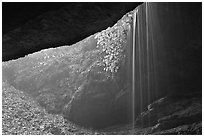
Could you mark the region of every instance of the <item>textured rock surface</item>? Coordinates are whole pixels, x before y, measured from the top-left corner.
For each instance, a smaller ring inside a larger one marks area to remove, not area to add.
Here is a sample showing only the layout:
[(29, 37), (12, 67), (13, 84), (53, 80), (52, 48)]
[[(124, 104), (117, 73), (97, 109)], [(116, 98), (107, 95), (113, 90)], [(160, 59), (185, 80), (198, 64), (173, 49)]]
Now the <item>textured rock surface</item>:
[(17, 90), (6, 82), (3, 82), (2, 85), (3, 86), (2, 93), (2, 134), (5, 135), (53, 135), (51, 134), (58, 135), (63, 135), (84, 134), (100, 134), (98, 133), (90, 130), (86, 130), (77, 126), (69, 121), (65, 119), (60, 115), (56, 115), (48, 114), (45, 109), (42, 108), (36, 101), (29, 97), (29, 95), (25, 94), (25, 92)]
[(197, 122), (199, 123), (194, 123), (190, 125), (187, 125), (179, 126), (168, 130), (160, 131), (152, 134), (163, 135), (201, 135), (202, 133), (202, 122)]
[[(170, 36), (169, 30), (158, 29), (160, 26), (156, 23), (161, 20), (171, 13), (165, 11), (165, 5), (152, 4), (150, 9), (155, 8), (151, 11), (155, 20), (148, 22), (154, 33), (159, 35), (151, 35), (155, 41), (151, 42), (151, 48), (155, 47), (157, 55), (149, 57), (155, 57), (155, 64), (150, 67), (157, 69), (156, 77), (151, 77), (151, 81), (157, 90), (148, 90), (146, 75), (148, 71), (146, 66), (147, 60), (145, 47), (147, 38), (145, 33), (141, 35), (140, 43), (143, 47), (141, 51), (143, 62), (136, 67), (138, 68), (142, 67), (143, 73), (141, 73), (143, 81), (138, 78), (139, 71), (136, 76), (137, 80), (137, 84), (141, 82), (142, 89), (136, 90), (134, 107), (133, 104), (132, 87), (131, 83), (132, 75), (131, 64), (132, 52), (131, 48), (132, 44), (130, 39), (131, 33), (132, 12), (127, 14), (113, 26), (95, 34), (71, 46), (65, 46), (57, 48), (43, 50), (19, 59), (3, 63), (2, 70), (3, 81), (6, 81), (17, 89), (25, 92), (32, 96), (36, 101), (50, 113), (54, 113), (61, 114), (68, 119), (80, 125), (88, 127), (102, 128), (108, 126), (129, 123), (133, 122), (133, 106), (135, 111), (135, 117), (145, 109), (147, 105), (151, 103), (148, 107), (148, 110), (143, 112), (136, 120), (136, 129), (133, 133), (130, 125), (120, 126), (119, 130), (113, 133), (114, 134), (168, 134), (192, 134), (201, 134), (201, 100), (200, 96), (201, 90), (200, 84), (196, 83), (200, 77), (195, 77), (200, 74), (199, 61), (200, 54), (188, 62), (190, 64), (197, 59), (196, 65), (181, 69), (178, 65), (171, 65), (175, 60), (181, 58), (170, 56), (172, 52), (167, 48), (172, 47), (170, 40), (164, 42), (157, 37), (171, 38), (174, 42), (173, 32)], [(146, 18), (145, 13), (145, 5), (143, 5), (138, 16), (140, 26)], [(174, 19), (171, 23), (161, 22), (164, 28), (168, 25), (169, 28), (173, 28)], [(140, 32), (146, 32), (145, 25), (136, 31)], [(185, 81), (192, 82), (192, 79), (196, 82), (185, 86)], [(199, 45), (197, 45), (195, 50), (193, 50), (194, 54), (198, 53)], [(183, 53), (182, 56), (186, 62), (188, 55)], [(176, 55), (180, 56), (183, 51), (179, 49)], [(164, 10), (159, 12), (161, 18), (158, 17), (157, 10)], [(54, 128), (52, 132), (59, 132), (59, 130)], [(176, 82), (172, 78), (181, 80)], [(159, 95), (163, 97), (157, 101)], [(158, 5), (162, 8), (156, 8)], [(169, 56), (165, 58), (164, 54)], [(152, 68), (150, 73), (154, 72)], [(181, 49), (184, 49), (182, 44)], [(175, 85), (170, 82), (176, 83)], [(182, 74), (177, 76), (176, 74)]]
[[(65, 46), (53, 49), (49, 49), (38, 52), (19, 59), (3, 63), (3, 79), (6, 80), (16, 88), (26, 92), (36, 99), (41, 106), (45, 107), (48, 112), (53, 113), (63, 113), (64, 116), (78, 124), (85, 126), (99, 128), (119, 122), (118, 117), (120, 117), (120, 113), (124, 113), (127, 115), (131, 115), (131, 113), (126, 111), (131, 108), (130, 104), (126, 104), (122, 110), (120, 106), (124, 106), (123, 102), (118, 102), (117, 97), (123, 98), (123, 100), (132, 102), (126, 97), (119, 95), (125, 91), (131, 96), (131, 92), (126, 76), (130, 73), (127, 69), (126, 65), (128, 58), (126, 57), (129, 53), (126, 51), (127, 47), (127, 36), (129, 32), (132, 12), (127, 14), (112, 27), (89, 37), (71, 46)], [(125, 119), (119, 118), (123, 121), (128, 118), (126, 115)]]
[(200, 94), (192, 94), (190, 95), (186, 95), (170, 96), (163, 98), (160, 99), (152, 103), (148, 106), (148, 110), (143, 112), (140, 116), (138, 116), (135, 122), (136, 123), (134, 129), (132, 125), (133, 124), (120, 125), (107, 128), (102, 130), (102, 131), (106, 131), (106, 134), (140, 134), (145, 135), (149, 134), (160, 135), (201, 135), (202, 133), (202, 100)]
[[(188, 134), (187, 131), (191, 134), (197, 134), (196, 131), (190, 131), (191, 127), (196, 129), (191, 129), (193, 130), (197, 130), (197, 127), (194, 125), (197, 125), (199, 129), (199, 123), (201, 123), (202, 119), (202, 100), (200, 94), (191, 94), (189, 95), (185, 95), (169, 96), (165, 98), (161, 98), (161, 99), (149, 105), (147, 111), (142, 113), (137, 119), (136, 122), (141, 127), (152, 127), (151, 133), (157, 132), (156, 134), (164, 133), (169, 134), (167, 133), (175, 134), (179, 134), (179, 132), (182, 134)], [(199, 130), (199, 134), (201, 134), (201, 130)], [(165, 131), (165, 130), (169, 130), (170, 131)], [(183, 126), (181, 127), (178, 126)], [(171, 130), (168, 129), (173, 129)]]
[[(64, 3), (65, 6), (58, 10), (45, 13), (31, 20), (17, 28), (3, 35), (3, 46), (2, 50), (3, 60), (6, 61), (11, 59), (15, 59), (40, 50), (53, 47), (57, 47), (63, 45), (70, 45), (75, 43), (83, 39), (116, 23), (123, 15), (129, 11), (133, 10), (133, 9), (141, 3), (79, 3)], [(38, 10), (38, 8), (35, 9)]]

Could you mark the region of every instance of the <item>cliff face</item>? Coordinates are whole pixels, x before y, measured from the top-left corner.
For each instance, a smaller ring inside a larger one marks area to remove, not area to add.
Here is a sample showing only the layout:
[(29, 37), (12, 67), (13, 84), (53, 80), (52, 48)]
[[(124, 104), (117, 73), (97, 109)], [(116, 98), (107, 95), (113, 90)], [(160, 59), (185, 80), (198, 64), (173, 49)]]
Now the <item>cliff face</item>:
[[(150, 3), (139, 6), (135, 10), (124, 15), (115, 25), (93, 35), (71, 46), (65, 46), (43, 50), (29, 55), (23, 58), (3, 63), (3, 79), (16, 88), (30, 94), (34, 98), (50, 113), (59, 113), (68, 119), (80, 125), (88, 127), (101, 128), (113, 125), (136, 122), (137, 126), (147, 128), (151, 128), (150, 132), (146, 129), (145, 132), (150, 134), (180, 126), (197, 122), (199, 127), (201, 111), (201, 105), (199, 97), (201, 93), (200, 77), (201, 73), (200, 50), (201, 46), (199, 41), (196, 36), (189, 40), (187, 35), (182, 35), (188, 27), (180, 27), (183, 25), (180, 20), (185, 20), (189, 18), (186, 13), (180, 12), (185, 7), (190, 7), (190, 5), (177, 5), (177, 8), (171, 9), (176, 5), (166, 5), (162, 3)], [(162, 99), (153, 104), (146, 110), (147, 106), (156, 100), (167, 95), (172, 97), (169, 99)], [(184, 44), (195, 40), (199, 43), (195, 45)], [(172, 13), (179, 13), (184, 16), (172, 16)], [(133, 58), (133, 45), (135, 45), (135, 58)], [(195, 120), (188, 122), (187, 118), (192, 118)], [(133, 72), (133, 65), (135, 65), (135, 76)], [(185, 98), (179, 101), (176, 97)], [(190, 93), (193, 95), (186, 97), (185, 95)], [(134, 84), (136, 90), (132, 93)], [(200, 12), (195, 9), (194, 14)], [(181, 34), (180, 40), (176, 37)], [(185, 62), (189, 67), (184, 67)], [(167, 17), (172, 17), (168, 21)], [(198, 112), (193, 113), (194, 109)], [(191, 32), (196, 34), (196, 31)], [(135, 38), (135, 43), (132, 42)], [(134, 76), (135, 81), (132, 80)], [(196, 96), (194, 99), (194, 92)]]
[(130, 24), (132, 21), (132, 15), (130, 12), (120, 20), (114, 26), (87, 38), (71, 46), (65, 46), (53, 49), (44, 50), (13, 61), (5, 62), (3, 65), (3, 79), (7, 79), (7, 81), (18, 89), (22, 90), (30, 94), (39, 102), (41, 106), (45, 107), (48, 112), (55, 113), (63, 113), (65, 117), (81, 125), (96, 128), (102, 127), (119, 122), (116, 117), (118, 113), (124, 113), (124, 119), (121, 121), (127, 121), (132, 112), (125, 112), (131, 109), (131, 101), (126, 97), (121, 99), (126, 102), (117, 102), (125, 92), (131, 95), (130, 84), (127, 76), (129, 72), (126, 67), (128, 58), (126, 56), (130, 56), (127, 50), (127, 38), (131, 28)]
[[(19, 27), (14, 29), (3, 35), (2, 52), (3, 61), (7, 61), (12, 59), (16, 59), (20, 57), (23, 57), (28, 54), (39, 51), (43, 49), (61, 46), (62, 45), (70, 45), (75, 43), (95, 33), (115, 24), (125, 13), (132, 10), (141, 3), (68, 3), (70, 2), (62, 4), (57, 3), (49, 4), (47, 8), (55, 5), (62, 8), (47, 12), (36, 17), (30, 20), (24, 24), (19, 24), (18, 23)], [(3, 28), (8, 26), (6, 25), (12, 22), (20, 22), (22, 18), (27, 18), (21, 16), (32, 16), (28, 13), (22, 13), (22, 15), (14, 14), (14, 20), (8, 20)], [(33, 3), (34, 6), (30, 5), (30, 7), (39, 10), (43, 10), (43, 5), (46, 6), (45, 2), (39, 6), (35, 3)], [(21, 10), (23, 12), (32, 12), (32, 10), (28, 8), (28, 11), (23, 11), (23, 7)], [(36, 15), (39, 11), (33, 11)], [(7, 15), (5, 12), (5, 19)], [(15, 3), (14, 5), (14, 11), (15, 9)], [(9, 13), (12, 11), (8, 11)]]

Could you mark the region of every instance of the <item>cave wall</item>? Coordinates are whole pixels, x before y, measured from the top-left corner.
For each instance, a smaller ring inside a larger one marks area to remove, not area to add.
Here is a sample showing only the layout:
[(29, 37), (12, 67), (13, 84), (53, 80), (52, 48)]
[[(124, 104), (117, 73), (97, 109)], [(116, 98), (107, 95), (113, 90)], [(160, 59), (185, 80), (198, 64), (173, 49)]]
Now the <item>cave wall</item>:
[(4, 31), (2, 39), (2, 60), (6, 61), (19, 58), (32, 53), (45, 49), (53, 47), (58, 47), (64, 45), (71, 45), (82, 40), (87, 37), (108, 27), (113, 25), (126, 13), (132, 10), (142, 3), (118, 2), (111, 3), (99, 2), (88, 2), (84, 3), (78, 2), (67, 2), (63, 3), (20, 3), (22, 4), (16, 3), (3, 3), (3, 29)]
[[(89, 127), (102, 128), (112, 125), (124, 123), (132, 122), (133, 111), (136, 117), (147, 108), (147, 105), (161, 97), (171, 94), (186, 94), (192, 92), (197, 92), (201, 93), (201, 48), (200, 29), (201, 25), (199, 4), (179, 3), (147, 3), (138, 7), (133, 11), (127, 14), (113, 26), (91, 36), (71, 46), (65, 46), (57, 48), (40, 51), (20, 59), (3, 63), (3, 79), (7, 81), (16, 88), (22, 90), (31, 95), (49, 111), (52, 113), (62, 113), (68, 119), (80, 125)], [(133, 105), (132, 80), (132, 75), (133, 33), (135, 32), (135, 50), (136, 56), (135, 61), (136, 65), (135, 86), (136, 87), (134, 104)], [(121, 54), (109, 54), (113, 51)], [(133, 17), (137, 9), (138, 13)], [(135, 31), (132, 28), (135, 23)], [(135, 22), (132, 22), (133, 18), (135, 18)], [(109, 68), (112, 63), (113, 67)], [(108, 60), (104, 57), (108, 56)], [(114, 64), (115, 60), (118, 64)]]

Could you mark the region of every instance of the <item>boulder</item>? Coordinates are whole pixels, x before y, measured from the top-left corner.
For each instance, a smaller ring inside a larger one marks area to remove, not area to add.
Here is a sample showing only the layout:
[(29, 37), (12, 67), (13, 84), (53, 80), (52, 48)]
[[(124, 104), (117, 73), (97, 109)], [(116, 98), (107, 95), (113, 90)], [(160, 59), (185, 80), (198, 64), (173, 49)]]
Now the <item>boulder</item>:
[[(136, 123), (142, 127), (152, 127), (151, 132), (151, 133), (163, 131), (179, 127), (180, 126), (186, 125), (190, 125), (201, 121), (202, 119), (202, 103), (201, 97), (198, 97), (198, 94), (191, 94), (189, 95), (178, 95), (178, 97), (172, 96), (168, 96), (164, 98), (159, 99), (159, 100), (154, 102), (148, 106), (148, 110), (144, 112), (137, 118)], [(184, 129), (184, 127), (181, 128)]]
[(173, 128), (172, 129), (164, 130), (153, 133), (155, 135), (202, 135), (202, 124), (201, 122), (197, 122), (189, 125), (184, 125)]

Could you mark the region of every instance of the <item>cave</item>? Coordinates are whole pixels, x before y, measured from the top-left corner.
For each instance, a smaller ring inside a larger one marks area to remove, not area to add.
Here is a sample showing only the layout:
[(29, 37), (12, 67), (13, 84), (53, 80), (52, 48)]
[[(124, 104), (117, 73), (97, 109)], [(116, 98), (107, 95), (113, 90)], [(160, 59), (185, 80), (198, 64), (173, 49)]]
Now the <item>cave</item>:
[[(27, 4), (15, 4), (3, 3), (3, 31), (2, 54), (3, 59), (2, 72), (2, 82), (8, 83), (12, 87), (24, 93), (35, 100), (48, 113), (54, 115), (62, 115), (64, 119), (72, 122), (82, 127), (95, 130), (102, 133), (117, 134), (201, 134), (202, 125), (202, 3), (178, 3), (180, 2), (168, 3), (147, 2), (145, 3), (74, 3), (58, 4), (54, 7), (54, 3), (45, 4), (35, 3), (34, 7), (39, 4), (39, 11), (31, 14), (26, 18), (19, 19), (18, 23), (14, 25), (5, 25), (10, 19), (5, 16), (9, 9), (14, 6), (14, 10), (19, 8), (24, 12), (31, 5)], [(52, 129), (61, 135), (62, 130)], [(79, 12), (84, 9), (83, 13)]]

